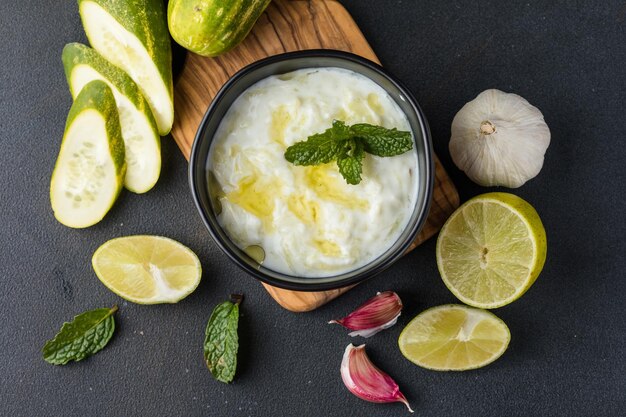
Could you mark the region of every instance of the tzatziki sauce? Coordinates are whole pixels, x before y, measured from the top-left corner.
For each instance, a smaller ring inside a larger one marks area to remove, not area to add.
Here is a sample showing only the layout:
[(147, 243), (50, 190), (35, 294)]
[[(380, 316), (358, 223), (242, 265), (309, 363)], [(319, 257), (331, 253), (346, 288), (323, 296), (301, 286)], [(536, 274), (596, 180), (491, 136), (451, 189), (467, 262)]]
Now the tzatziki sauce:
[(362, 267), (379, 257), (397, 241), (412, 215), (417, 197), (417, 156), (415, 148), (401, 155), (384, 158), (365, 153), (362, 180), (359, 185), (348, 185), (338, 170), (336, 162), (315, 166), (296, 166), (285, 159), (284, 154), (287, 147), (331, 127), (333, 120), (341, 120), (347, 124), (366, 123), (406, 131), (411, 130), (405, 114), (385, 90), (367, 77), (345, 69), (328, 67), (303, 69), (285, 74), (267, 77), (248, 88), (234, 102), (217, 129), (210, 151), (210, 168), (220, 189), (218, 194), (222, 208), (217, 220), (232, 241), (243, 250), (260, 246), (264, 252), (263, 266), (280, 273), (302, 277), (323, 277), (337, 275)]

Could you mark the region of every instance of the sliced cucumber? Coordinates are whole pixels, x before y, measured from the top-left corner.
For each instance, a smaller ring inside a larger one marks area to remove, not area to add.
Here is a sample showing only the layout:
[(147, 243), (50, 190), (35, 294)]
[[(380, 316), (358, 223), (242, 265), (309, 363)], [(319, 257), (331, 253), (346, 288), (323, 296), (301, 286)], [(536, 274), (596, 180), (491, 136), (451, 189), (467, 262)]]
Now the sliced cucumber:
[(109, 63), (94, 50), (79, 43), (70, 43), (65, 46), (62, 56), (66, 77), (73, 97), (76, 98), (82, 89), (88, 82), (98, 79), (104, 81), (111, 89), (116, 100), (125, 147), (125, 156), (127, 168), (124, 184), (126, 188), (135, 193), (144, 193), (151, 189), (156, 183), (159, 177), (161, 164), (160, 139), (152, 113), (147, 102), (132, 79), (125, 72)]
[(174, 117), (171, 45), (163, 0), (78, 0), (80, 13), (85, 31), (91, 45), (95, 49), (112, 64), (124, 70), (136, 82), (151, 108), (161, 135), (167, 134), (171, 129)]
[(125, 173), (124, 147), (116, 104), (112, 91), (105, 82), (97, 80), (85, 85), (70, 109), (60, 150), (51, 180), (50, 191), (51, 205), (58, 221), (69, 227), (82, 228), (90, 226), (100, 221), (112, 206), (121, 190)]

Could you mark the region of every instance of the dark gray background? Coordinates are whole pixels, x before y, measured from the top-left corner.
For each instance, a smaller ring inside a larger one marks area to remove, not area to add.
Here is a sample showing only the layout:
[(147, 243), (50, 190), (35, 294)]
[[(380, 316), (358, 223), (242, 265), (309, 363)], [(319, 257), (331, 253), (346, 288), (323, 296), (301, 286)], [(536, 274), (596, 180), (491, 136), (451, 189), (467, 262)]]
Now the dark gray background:
[[(64, 43), (85, 40), (75, 2), (0, 2), (0, 176), (2, 180), (0, 274), (0, 414), (15, 416), (386, 416), (407, 414), (401, 404), (370, 404), (351, 395), (340, 381), (339, 366), (345, 345), (353, 341), (340, 327), (327, 325), (326, 320), (343, 315), (379, 290), (395, 289), (407, 306), (397, 325), (367, 341), (370, 357), (397, 380), (419, 416), (622, 416), (626, 407), (625, 306), (624, 138), (626, 43), (624, 27), (626, 4), (618, 1), (405, 1), (348, 0), (343, 1), (386, 67), (405, 82), (418, 99), (430, 121), (435, 149), (456, 183), (463, 200), (489, 190), (472, 184), (451, 162), (447, 149), (451, 120), (458, 109), (484, 89), (495, 88), (518, 93), (542, 110), (553, 135), (541, 175), (514, 192), (534, 205), (545, 223), (549, 244), (547, 263), (537, 282), (521, 300), (494, 312), (509, 325), (513, 339), (503, 358), (483, 369), (461, 373), (440, 373), (417, 368), (402, 357), (395, 341), (407, 321), (425, 308), (456, 301), (443, 284), (437, 271), (433, 238), (382, 275), (363, 284), (335, 302), (312, 313), (296, 315), (277, 307), (258, 283), (233, 266), (211, 240), (197, 214), (187, 187), (186, 162), (170, 138), (163, 138), (163, 174), (155, 189), (142, 197), (125, 191), (105, 220), (88, 230), (72, 230), (57, 223), (51, 212), (48, 195), (49, 181), (71, 102), (59, 57)], [(176, 305), (141, 306), (128, 303), (107, 290), (95, 276), (89, 263), (93, 250), (112, 237), (139, 233), (169, 236), (189, 246), (199, 255), (205, 272), (196, 292)], [(65, 321), (84, 310), (116, 304), (120, 306), (115, 337), (102, 352), (82, 362), (57, 368), (42, 361), (40, 349)], [(233, 292), (244, 292), (239, 372), (234, 383), (228, 386), (214, 381), (202, 362), (203, 329), (213, 306)]]

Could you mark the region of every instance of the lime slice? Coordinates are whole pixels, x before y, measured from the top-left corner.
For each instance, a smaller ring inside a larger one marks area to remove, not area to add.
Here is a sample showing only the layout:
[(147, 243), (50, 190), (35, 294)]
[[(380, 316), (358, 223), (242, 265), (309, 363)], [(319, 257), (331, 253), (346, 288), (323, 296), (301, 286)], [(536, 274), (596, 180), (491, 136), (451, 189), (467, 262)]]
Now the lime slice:
[(195, 253), (180, 243), (166, 237), (141, 235), (123, 237), (110, 240), (106, 242), (97, 249), (92, 258), (92, 265), (99, 279), (112, 291), (126, 300), (141, 304), (176, 303), (194, 291), (200, 282), (201, 274), (201, 265)]
[(426, 310), (414, 318), (403, 330), (398, 341), (401, 352), (410, 361), (422, 367), (434, 370), (447, 371), (460, 371), (478, 368), (486, 365), (494, 361), (502, 355), (507, 348), (510, 340), (510, 333), (506, 324), (492, 313), (487, 311), (459, 305), (443, 305)]
[(546, 234), (542, 223), (536, 211), (529, 203), (514, 195), (506, 193), (488, 193), (473, 198), (457, 209), (442, 228), (437, 243), (436, 251), (438, 268), (445, 284), (458, 299), (469, 305), (482, 308), (496, 308), (510, 303), (520, 297), (535, 281), (542, 269), (546, 258), (547, 247)]

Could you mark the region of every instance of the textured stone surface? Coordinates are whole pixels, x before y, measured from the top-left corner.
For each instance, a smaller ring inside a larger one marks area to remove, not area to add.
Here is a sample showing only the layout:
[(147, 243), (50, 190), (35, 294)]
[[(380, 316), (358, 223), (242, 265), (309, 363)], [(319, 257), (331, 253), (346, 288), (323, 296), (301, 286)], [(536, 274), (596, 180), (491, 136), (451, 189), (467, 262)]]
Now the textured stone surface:
[[(472, 2), (348, 0), (344, 2), (385, 66), (408, 85), (420, 102), (430, 122), (436, 150), (456, 183), (463, 200), (488, 190), (474, 185), (452, 165), (447, 149), (451, 120), (458, 109), (482, 90), (493, 87), (520, 94), (542, 110), (553, 135), (542, 174), (514, 192), (534, 204), (545, 223), (549, 242), (548, 259), (542, 275), (526, 295), (511, 305), (494, 311), (511, 327), (512, 343), (502, 358), (486, 368), (464, 373), (438, 373), (421, 369), (404, 360), (396, 346), (396, 338), (409, 319), (427, 307), (456, 301), (437, 276), (433, 239), (405, 257), (384, 274), (315, 312), (297, 316), (278, 307), (255, 281), (234, 267), (213, 243), (195, 211), (187, 185), (186, 164), (170, 137), (163, 140), (163, 174), (156, 188), (143, 197), (124, 192), (108, 216), (97, 226), (77, 232), (56, 223), (49, 205), (48, 186), (71, 99), (65, 83), (60, 57), (64, 43), (85, 40), (75, 2), (26, 2), (0, 2), (0, 176), (3, 188), (0, 200), (0, 318), (0, 414), (16, 416), (387, 416), (404, 414), (403, 406), (370, 404), (351, 396), (340, 381), (339, 366), (344, 348), (351, 340), (341, 328), (325, 324), (328, 319), (343, 315), (379, 290), (394, 289), (407, 306), (397, 325), (367, 341), (370, 358), (394, 377), (420, 416), (618, 416), (626, 408), (625, 311), (624, 139), (626, 40), (624, 25), (626, 10), (621, 2), (527, 1), (478, 1)], [(196, 251), (203, 263), (204, 277), (197, 291), (177, 305), (138, 306), (118, 298), (100, 283), (90, 267), (91, 254), (102, 242), (117, 236), (141, 233), (161, 234), (178, 240)], [(65, 321), (86, 310), (119, 304), (116, 333), (106, 349), (89, 359), (63, 367), (50, 366), (41, 359), (41, 347)], [(240, 363), (235, 382), (229, 386), (213, 381), (202, 360), (203, 331), (212, 308), (233, 292), (243, 292)]]

